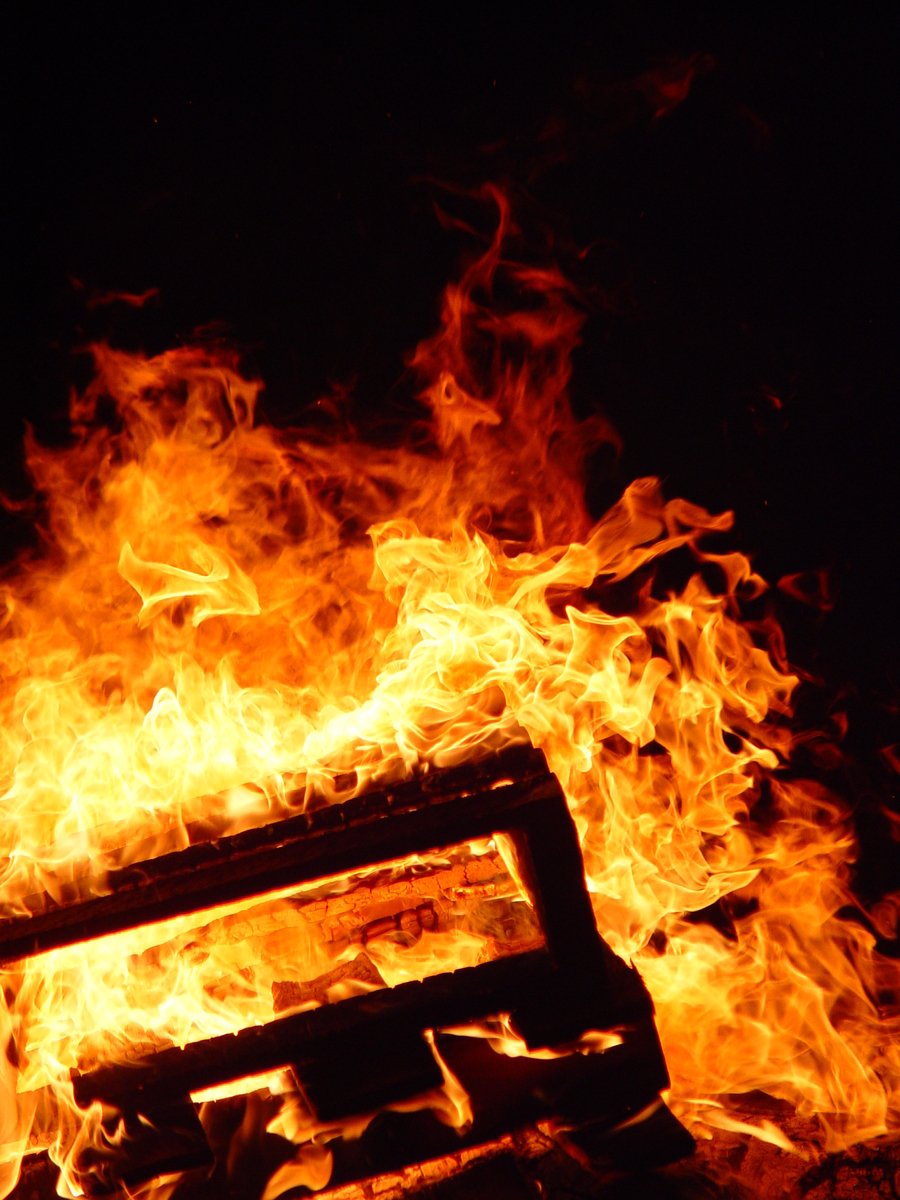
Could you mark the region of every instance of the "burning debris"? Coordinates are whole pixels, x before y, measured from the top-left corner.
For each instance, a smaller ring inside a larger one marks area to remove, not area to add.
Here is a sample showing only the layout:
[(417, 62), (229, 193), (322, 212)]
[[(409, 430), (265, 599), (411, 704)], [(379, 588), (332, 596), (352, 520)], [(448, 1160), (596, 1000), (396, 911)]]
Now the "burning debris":
[[(504, 945), (501, 957), (488, 958), (493, 938), (483, 935), (478, 965), (462, 966), (466, 956), (452, 945), (418, 966), (427, 976), (371, 991), (373, 981), (384, 982), (363, 955), (311, 983), (273, 986), (276, 1013), (288, 986), (297, 1012), (260, 1026), (75, 1074), (73, 1096), (81, 1108), (103, 1104), (106, 1151), (91, 1143), (71, 1164), (78, 1183), (91, 1195), (209, 1162), (209, 1152), (190, 1100), (222, 1085), (287, 1069), (280, 1089), (306, 1112), (311, 1135), (330, 1123), (335, 1182), (361, 1178), (491, 1141), (508, 1130), (541, 1119), (562, 1123), (573, 1132), (598, 1126), (593, 1135), (603, 1146), (613, 1143), (618, 1126), (656, 1104), (668, 1081), (652, 1022), (649, 1000), (638, 978), (600, 941), (582, 881), (577, 837), (562, 793), (537, 753), (518, 750), (473, 767), (451, 768), (381, 794), (367, 794), (344, 805), (233, 836), (128, 869), (129, 886), (110, 878), (111, 895), (54, 912), (53, 938), (84, 937), (93, 920), (109, 926), (109, 902), (138, 891), (145, 903), (127, 905), (130, 919), (146, 923), (161, 905), (191, 907), (207, 895), (211, 875), (223, 891), (251, 892), (279, 874), (294, 885), (343, 869), (344, 879), (373, 855), (403, 859), (415, 842), (421, 850), (463, 834), (483, 842), (486, 831), (507, 829), (517, 875), (523, 879), (540, 924), (525, 947)], [(434, 907), (424, 904), (391, 917), (363, 926), (369, 948), (377, 937), (420, 935), (436, 924)], [(467, 1116), (462, 1128), (427, 1115), (448, 1068), (453, 1080), (464, 1079)], [(370, 1115), (401, 1103), (409, 1111), (408, 1132), (385, 1140)], [(522, 1053), (502, 1071), (485, 1036), (500, 1022)], [(7, 928), (6, 947), (18, 947), (14, 930), (24, 924), (34, 940), (47, 936), (48, 919), (26, 917)], [(521, 927), (515, 909), (530, 911), (508, 886), (506, 929)], [(259, 905), (242, 913), (246, 925), (260, 924)], [(666, 1153), (683, 1153), (692, 1143), (684, 1134)], [(349, 1119), (354, 1136), (347, 1146), (337, 1134)], [(350, 991), (332, 1003), (328, 991), (340, 982)], [(483, 1037), (470, 1036), (485, 1021)]]
[[(257, 1125), (279, 1135), (296, 1158), (272, 1163), (270, 1198), (290, 1188), (341, 1184), (447, 1156), (537, 1122), (605, 1123), (599, 1140), (656, 1101), (667, 1080), (640, 974), (650, 993), (672, 1081), (671, 1108), (697, 1135), (736, 1127), (728, 1097), (763, 1090), (811, 1124), (810, 1143), (836, 1149), (896, 1124), (900, 1060), (884, 1003), (899, 984), (876, 963), (870, 932), (840, 919), (855, 844), (843, 804), (819, 785), (789, 772), (794, 687), (775, 625), (750, 612), (766, 586), (742, 554), (709, 549), (703, 538), (729, 530), (730, 518), (663, 495), (657, 480), (639, 479), (599, 522), (588, 514), (581, 484), (586, 454), (610, 431), (573, 418), (566, 391), (582, 319), (558, 270), (518, 264), (506, 200), (491, 191), (501, 216), (493, 242), (445, 294), (441, 332), (420, 345), (412, 362), (429, 415), (407, 445), (375, 448), (348, 434), (271, 429), (254, 419), (260, 384), (243, 378), (229, 353), (189, 346), (148, 359), (95, 346), (96, 379), (71, 402), (73, 445), (58, 450), (28, 442), (29, 467), (46, 509), (44, 552), (8, 567), (2, 586), (2, 950), (4, 965), (1, 1194), (12, 1192), (27, 1152), (49, 1146), (65, 1189), (147, 1180), (207, 1159), (216, 1123), (212, 1088), (261, 1091)], [(727, 933), (691, 916), (730, 902)], [(677, 582), (657, 583), (658, 566), (679, 559), (693, 565)], [(790, 1148), (790, 1139), (766, 1118), (755, 1132)], [(586, 1098), (613, 1090), (616, 1102), (599, 1114)], [(520, 810), (511, 824), (503, 804), (513, 793)]]

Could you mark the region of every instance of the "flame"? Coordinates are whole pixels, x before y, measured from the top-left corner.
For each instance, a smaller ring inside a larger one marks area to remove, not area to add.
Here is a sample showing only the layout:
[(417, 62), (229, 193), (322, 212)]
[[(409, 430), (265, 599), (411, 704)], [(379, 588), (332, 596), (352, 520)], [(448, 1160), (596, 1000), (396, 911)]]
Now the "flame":
[[(760, 1088), (817, 1118), (827, 1148), (880, 1133), (898, 1120), (900, 1057), (897, 1018), (878, 1009), (900, 982), (875, 955), (873, 934), (840, 918), (856, 847), (846, 802), (790, 771), (792, 698), (799, 679), (788, 669), (776, 626), (742, 616), (767, 587), (743, 554), (704, 549), (706, 536), (727, 532), (732, 518), (664, 495), (657, 479), (638, 479), (598, 522), (587, 512), (582, 483), (590, 448), (615, 437), (601, 421), (577, 422), (566, 395), (582, 321), (571, 287), (555, 267), (524, 266), (508, 255), (516, 234), (505, 197), (487, 190), (500, 215), (493, 241), (445, 293), (440, 328), (411, 358), (425, 413), (403, 445), (368, 445), (335, 416), (333, 429), (274, 429), (254, 417), (261, 383), (242, 376), (236, 355), (217, 347), (185, 346), (148, 358), (97, 344), (94, 381), (71, 401), (72, 444), (52, 450), (27, 437), (27, 462), (44, 510), (42, 550), (8, 566), (0, 582), (0, 887), (4, 914), (35, 912), (45, 895), (60, 903), (104, 870), (324, 802), (338, 803), (368, 786), (526, 738), (544, 750), (565, 791), (581, 836), (587, 880), (602, 937), (639, 967), (655, 1001), (677, 1111), (697, 1130), (722, 1125), (722, 1097)], [(257, 1020), (227, 946), (179, 957), (177, 987), (135, 964), (151, 933), (128, 933), (130, 965), (87, 944), (24, 961), (4, 970), (2, 1093), (1, 1194), (9, 1194), (27, 1143), (52, 1128), (59, 1162), (84, 1134), (67, 1077), (89, 1032), (107, 1060), (161, 1035), (180, 1042)], [(383, 955), (391, 981), (422, 973), (422, 953), (446, 961), (446, 948), (424, 937), (413, 955)], [(271, 1187), (321, 1179), (326, 1152), (312, 1148)], [(729, 909), (732, 935), (689, 918), (719, 901)], [(692, 561), (680, 584), (656, 583), (659, 562)]]

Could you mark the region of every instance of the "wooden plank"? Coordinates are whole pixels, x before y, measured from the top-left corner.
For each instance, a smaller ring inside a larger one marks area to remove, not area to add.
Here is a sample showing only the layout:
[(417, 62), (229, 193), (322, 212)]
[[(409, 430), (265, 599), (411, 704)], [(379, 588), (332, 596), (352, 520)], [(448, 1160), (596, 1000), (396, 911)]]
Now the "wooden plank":
[(339, 805), (323, 808), (141, 862), (97, 879), (90, 887), (99, 894), (71, 906), (58, 907), (46, 896), (42, 912), (0, 920), (0, 961), (10, 961), (82, 941), (330, 875), (346, 874), (362, 867), (441, 846), (487, 836), (518, 820), (529, 807), (549, 799), (557, 804), (562, 794), (541, 753), (529, 747), (513, 747), (476, 764), (435, 771), (386, 790), (365, 794)]
[(163, 1050), (141, 1061), (123, 1066), (113, 1064), (73, 1078), (75, 1098), (83, 1108), (94, 1100), (138, 1111), (155, 1106), (165, 1098), (190, 1093), (252, 1075), (339, 1055), (343, 1038), (363, 1034), (388, 1046), (392, 1037), (474, 1021), (489, 1014), (513, 1009), (517, 996), (553, 969), (547, 953), (535, 951), (354, 997), (340, 1003), (277, 1019), (267, 1024), (185, 1046)]
[[(112, 1064), (73, 1076), (75, 1098), (83, 1107), (98, 1099), (124, 1114), (145, 1115), (208, 1088), (286, 1067), (292, 1068), (320, 1117), (329, 1120), (379, 1108), (437, 1085), (439, 1073), (420, 1036), (507, 1013), (529, 1046), (556, 1046), (589, 1030), (627, 1026), (625, 1044), (598, 1055), (572, 1055), (548, 1061), (498, 1057), (481, 1040), (440, 1036), (457, 1062), (450, 1065), (473, 1096), (477, 1119), (462, 1144), (477, 1146), (529, 1121), (547, 1118), (619, 1120), (658, 1095), (669, 1081), (652, 1020), (652, 1004), (637, 974), (612, 954), (598, 935), (585, 885), (578, 837), (561, 790), (539, 753), (520, 747), (472, 767), (436, 772), (393, 789), (168, 855), (108, 877), (106, 896), (0, 925), (0, 955), (29, 953), (222, 903), (348, 874), (375, 865), (505, 832), (514, 844), (522, 877), (541, 925), (545, 946), (417, 982), (382, 989), (182, 1048), (166, 1048), (126, 1064)], [(458, 1149), (461, 1137), (425, 1112), (380, 1113), (361, 1142), (341, 1142), (336, 1179), (360, 1178)], [(411, 906), (373, 911), (352, 936), (362, 948), (376, 938), (424, 928), (437, 914), (435, 900), (422, 901), (415, 884), (410, 882)], [(265, 924), (265, 902), (251, 909)], [(327, 995), (329, 971), (318, 981)], [(400, 1127), (405, 1148), (397, 1152)], [(315, 900), (327, 913), (328, 899)]]
[(444, 1078), (430, 1046), (420, 1035), (395, 1033), (386, 1044), (375, 1040), (367, 1034), (346, 1037), (335, 1054), (325, 1059), (312, 1059), (295, 1069), (304, 1095), (320, 1122), (339, 1122), (351, 1116), (362, 1115), (441, 1087)]

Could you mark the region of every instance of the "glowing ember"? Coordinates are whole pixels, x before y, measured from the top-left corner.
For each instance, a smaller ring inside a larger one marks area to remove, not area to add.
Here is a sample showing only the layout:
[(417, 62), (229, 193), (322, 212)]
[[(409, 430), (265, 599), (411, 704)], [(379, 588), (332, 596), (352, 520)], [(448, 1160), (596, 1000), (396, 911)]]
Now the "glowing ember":
[[(855, 844), (844, 806), (818, 784), (789, 776), (791, 698), (797, 682), (777, 653), (777, 630), (741, 622), (741, 606), (766, 587), (743, 555), (702, 549), (703, 535), (727, 530), (732, 519), (662, 495), (658, 480), (640, 479), (594, 524), (581, 496), (584, 455), (610, 432), (575, 421), (565, 394), (581, 321), (562, 276), (504, 260), (507, 205), (496, 195), (501, 217), (494, 243), (445, 294), (441, 329), (412, 359), (431, 416), (405, 447), (371, 447), (340, 430), (330, 437), (254, 424), (259, 383), (242, 378), (232, 354), (189, 346), (148, 359), (95, 346), (96, 379), (70, 406), (75, 443), (62, 451), (27, 443), (29, 469), (46, 505), (45, 551), (8, 568), (1, 587), (2, 913), (33, 912), (36, 896), (69, 897), (89, 874), (289, 814), (315, 797), (338, 804), (372, 782), (406, 777), (417, 764), (447, 765), (510, 742), (529, 740), (544, 751), (576, 815), (597, 923), (608, 944), (638, 966), (654, 998), (677, 1111), (692, 1127), (736, 1127), (721, 1098), (759, 1088), (818, 1118), (828, 1148), (882, 1132), (897, 1118), (900, 1043), (876, 1008), (880, 990), (869, 932), (839, 919)], [(204, 937), (177, 956), (178, 988), (159, 977), (159, 928), (140, 931), (112, 956), (99, 944), (39, 956), (4, 971), (2, 1090), (0, 1193), (9, 1194), (22, 1152), (54, 1135), (57, 1162), (69, 1155), (83, 1118), (72, 1103), (68, 1071), (88, 1054), (109, 1061), (164, 1039), (179, 1044), (272, 1017), (272, 997), (248, 1009), (243, 940), (224, 936), (231, 916), (203, 914)], [(448, 969), (441, 937), (424, 933), (393, 977)], [(694, 557), (693, 574), (668, 590), (654, 583), (656, 561), (682, 548)], [(734, 939), (685, 917), (735, 895)], [(328, 1156), (312, 1151), (283, 1174), (325, 1184)], [(478, 940), (453, 949), (453, 966), (479, 957)], [(309, 971), (319, 975), (335, 965), (311, 945)], [(286, 1106), (277, 1120), (300, 1141), (306, 1136)], [(167, 934), (184, 951), (189, 934), (173, 927)], [(614, 583), (619, 600), (605, 607), (605, 587)], [(784, 1138), (769, 1124), (758, 1135)]]

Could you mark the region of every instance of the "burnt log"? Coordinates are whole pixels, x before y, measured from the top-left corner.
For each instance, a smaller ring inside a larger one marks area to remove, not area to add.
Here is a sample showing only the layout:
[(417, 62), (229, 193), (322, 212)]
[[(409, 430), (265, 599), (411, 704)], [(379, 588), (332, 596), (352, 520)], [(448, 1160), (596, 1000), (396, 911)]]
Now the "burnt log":
[(415, 1191), (416, 1200), (540, 1200), (541, 1194), (533, 1183), (523, 1175), (513, 1154), (506, 1152), (476, 1162), (449, 1178)]

